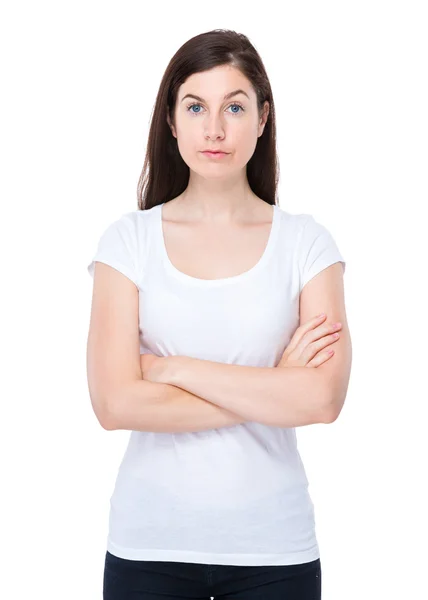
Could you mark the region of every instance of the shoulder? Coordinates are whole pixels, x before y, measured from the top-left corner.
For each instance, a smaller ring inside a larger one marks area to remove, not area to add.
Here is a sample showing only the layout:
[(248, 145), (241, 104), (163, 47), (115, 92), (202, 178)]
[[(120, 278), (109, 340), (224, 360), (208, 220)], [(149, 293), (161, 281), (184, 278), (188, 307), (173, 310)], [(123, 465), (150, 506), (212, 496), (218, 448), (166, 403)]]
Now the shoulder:
[(118, 223), (122, 223), (129, 226), (132, 225), (136, 227), (139, 226), (143, 226), (153, 213), (153, 209), (146, 209), (142, 210), (138, 208), (137, 210), (129, 211), (122, 214), (116, 221)]
[(123, 213), (122, 215), (118, 217), (107, 228), (131, 239), (137, 240), (141, 239), (145, 236), (150, 222), (154, 215), (154, 211), (159, 207), (156, 206), (152, 208), (143, 210), (139, 209)]
[(298, 228), (296, 250), (297, 248), (297, 259), (299, 264), (301, 275), (301, 286), (303, 287), (311, 279), (321, 271), (337, 262), (341, 262), (344, 274), (346, 267), (346, 262), (330, 229), (311, 214), (303, 213), (296, 216), (296, 221)]
[(300, 247), (304, 247), (308, 244), (310, 244), (316, 239), (320, 237), (328, 238), (332, 239), (332, 234), (325, 224), (308, 213), (292, 213), (283, 209), (278, 207), (282, 220), (288, 227), (289, 233), (293, 233)]
[(310, 214), (302, 213), (293, 213), (284, 209), (278, 205), (276, 205), (276, 208), (279, 218), (282, 227), (286, 228), (287, 234), (295, 240), (295, 241), (299, 239), (305, 227), (309, 221), (314, 220)]
[(146, 253), (149, 246), (149, 241), (146, 233), (150, 210), (132, 210), (124, 213), (108, 223), (103, 229), (99, 237), (97, 247), (88, 268), (90, 275), (94, 276), (95, 262), (103, 262), (122, 272), (138, 286), (144, 269)]

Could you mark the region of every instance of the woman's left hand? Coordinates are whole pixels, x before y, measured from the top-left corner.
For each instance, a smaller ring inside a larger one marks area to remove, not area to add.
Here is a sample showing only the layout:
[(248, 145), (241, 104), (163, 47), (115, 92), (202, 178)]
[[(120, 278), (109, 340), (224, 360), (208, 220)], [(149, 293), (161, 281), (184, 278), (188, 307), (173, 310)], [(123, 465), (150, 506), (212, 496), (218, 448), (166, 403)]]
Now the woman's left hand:
[(159, 357), (153, 354), (140, 354), (140, 363), (142, 375), (143, 380), (154, 382), (163, 383), (167, 383), (165, 378), (166, 372), (166, 361), (168, 357)]

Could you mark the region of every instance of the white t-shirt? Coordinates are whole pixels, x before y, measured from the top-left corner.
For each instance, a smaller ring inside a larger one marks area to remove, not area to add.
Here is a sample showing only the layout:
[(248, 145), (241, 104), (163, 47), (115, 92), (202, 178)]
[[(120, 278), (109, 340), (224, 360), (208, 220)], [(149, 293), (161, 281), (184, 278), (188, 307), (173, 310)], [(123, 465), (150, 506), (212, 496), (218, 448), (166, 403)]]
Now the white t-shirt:
[[(197, 432), (164, 433), (132, 431), (119, 470), (111, 499), (107, 548), (110, 553), (126, 559), (248, 566), (285, 565), (309, 562), (320, 557), (315, 530), (314, 507), (308, 491), (308, 481), (297, 447), (295, 429), (269, 426), (254, 421)], [(273, 224), (265, 252), (253, 268), (236, 276), (213, 280), (198, 279), (179, 271), (169, 259), (164, 242), (161, 217), (163, 203), (150, 209), (130, 211), (108, 226), (100, 238), (97, 250), (87, 270), (93, 276), (94, 260), (109, 264), (134, 282), (139, 291), (140, 353), (151, 353), (158, 356), (181, 355), (225, 363), (264, 367), (275, 367), (299, 324), (299, 293), (308, 281), (331, 264), (344, 261), (330, 232), (309, 214), (293, 214), (273, 205)]]

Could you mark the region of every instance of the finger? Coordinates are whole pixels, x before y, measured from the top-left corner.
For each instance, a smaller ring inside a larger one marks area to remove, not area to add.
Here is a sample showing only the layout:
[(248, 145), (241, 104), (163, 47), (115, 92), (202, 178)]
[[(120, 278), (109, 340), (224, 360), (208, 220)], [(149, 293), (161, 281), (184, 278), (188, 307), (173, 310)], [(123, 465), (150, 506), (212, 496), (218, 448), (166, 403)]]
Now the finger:
[(331, 358), (334, 354), (334, 350), (329, 349), (318, 353), (312, 360), (307, 363), (306, 367), (317, 367), (324, 363)]
[[(338, 341), (339, 337), (336, 337), (336, 333), (334, 333), (309, 344), (305, 346), (300, 350), (300, 358), (305, 361), (305, 364), (309, 363), (315, 356), (319, 355), (322, 351), (322, 350)], [(297, 349), (295, 353), (296, 355), (299, 353), (299, 349)], [(328, 351), (331, 348), (327, 348)]]
[(315, 348), (317, 353), (318, 352), (328, 346), (336, 342), (340, 339), (340, 332), (336, 332), (329, 335), (327, 335), (311, 343), (311, 346)]
[[(314, 343), (320, 341), (320, 346), (317, 348), (322, 347), (324, 339), (326, 338), (330, 341), (330, 336), (335, 334), (339, 328), (334, 325), (336, 324), (328, 324), (324, 323), (324, 324), (306, 332), (305, 333), (300, 341), (301, 343), (300, 348), (304, 349), (304, 347)], [(334, 342), (336, 339), (334, 337)]]
[(317, 327), (324, 322), (327, 316), (326, 314), (322, 314), (315, 317), (298, 327), (289, 343), (287, 347), (287, 351), (291, 352), (295, 350), (298, 345), (301, 341), (304, 335), (310, 331), (315, 327)]

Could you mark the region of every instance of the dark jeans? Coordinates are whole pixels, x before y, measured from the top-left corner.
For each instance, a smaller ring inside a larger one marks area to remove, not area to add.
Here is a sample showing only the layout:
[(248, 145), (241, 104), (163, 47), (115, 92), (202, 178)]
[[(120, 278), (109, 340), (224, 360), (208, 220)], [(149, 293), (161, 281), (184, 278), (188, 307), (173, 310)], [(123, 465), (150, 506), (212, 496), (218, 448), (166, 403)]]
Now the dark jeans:
[(306, 563), (293, 565), (255, 566), (212, 565), (180, 562), (128, 560), (113, 555), (106, 551), (103, 587), (103, 600), (211, 600), (212, 597), (218, 600), (321, 600), (321, 563), (320, 559)]

